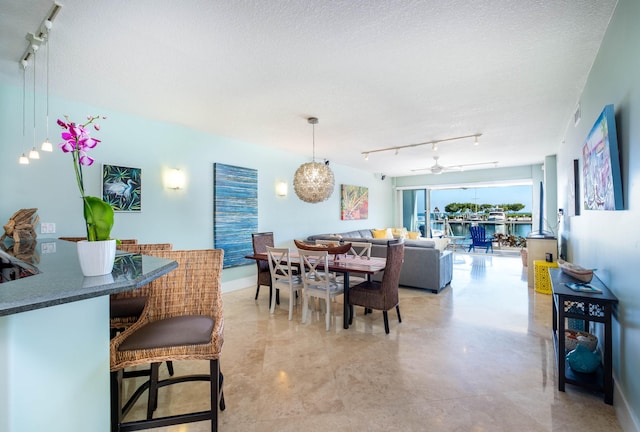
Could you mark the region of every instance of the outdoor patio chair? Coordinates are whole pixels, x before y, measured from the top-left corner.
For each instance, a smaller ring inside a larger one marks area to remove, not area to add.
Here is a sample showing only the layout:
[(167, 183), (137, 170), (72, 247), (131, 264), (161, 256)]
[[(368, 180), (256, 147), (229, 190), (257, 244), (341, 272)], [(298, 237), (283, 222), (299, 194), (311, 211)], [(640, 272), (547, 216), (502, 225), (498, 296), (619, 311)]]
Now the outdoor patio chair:
[(479, 226), (470, 226), (471, 242), (469, 246), (468, 252), (475, 251), (475, 247), (484, 248), (487, 254), (490, 248), (493, 254), (493, 237), (487, 237), (485, 227)]

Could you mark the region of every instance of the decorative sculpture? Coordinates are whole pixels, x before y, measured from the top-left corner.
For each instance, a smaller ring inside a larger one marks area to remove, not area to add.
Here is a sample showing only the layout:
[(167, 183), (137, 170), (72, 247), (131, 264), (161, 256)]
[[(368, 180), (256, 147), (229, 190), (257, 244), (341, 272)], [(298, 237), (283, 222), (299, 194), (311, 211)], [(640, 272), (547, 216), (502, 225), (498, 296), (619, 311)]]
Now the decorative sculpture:
[(5, 232), (0, 238), (0, 243), (7, 237), (12, 237), (15, 243), (19, 243), (24, 240), (28, 241), (32, 241), (36, 239), (36, 233), (34, 228), (39, 220), (39, 216), (35, 215), (37, 208), (33, 208), (29, 209), (22, 209), (13, 214), (7, 223), (3, 227)]

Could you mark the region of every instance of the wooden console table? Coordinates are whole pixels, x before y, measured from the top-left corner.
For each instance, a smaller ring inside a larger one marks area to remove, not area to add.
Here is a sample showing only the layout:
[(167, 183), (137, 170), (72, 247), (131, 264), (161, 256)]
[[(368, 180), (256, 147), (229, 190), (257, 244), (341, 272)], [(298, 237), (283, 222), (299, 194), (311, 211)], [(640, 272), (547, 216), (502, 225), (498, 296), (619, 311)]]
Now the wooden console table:
[[(560, 269), (549, 268), (551, 279), (553, 299), (552, 309), (553, 317), (553, 336), (558, 372), (558, 391), (565, 391), (565, 383), (580, 386), (595, 391), (603, 393), (605, 403), (613, 405), (612, 346), (612, 333), (611, 324), (613, 308), (618, 303), (617, 299), (605, 285), (594, 275), (591, 285), (600, 289), (603, 293), (586, 293), (573, 291), (564, 284), (568, 282), (581, 282), (563, 273)], [(581, 319), (585, 321), (587, 330), (590, 322), (602, 323), (604, 327), (604, 340), (599, 340), (599, 346), (602, 353), (602, 363), (594, 373), (586, 374), (574, 372), (567, 363), (565, 358), (566, 354), (564, 333), (565, 333), (565, 318)]]

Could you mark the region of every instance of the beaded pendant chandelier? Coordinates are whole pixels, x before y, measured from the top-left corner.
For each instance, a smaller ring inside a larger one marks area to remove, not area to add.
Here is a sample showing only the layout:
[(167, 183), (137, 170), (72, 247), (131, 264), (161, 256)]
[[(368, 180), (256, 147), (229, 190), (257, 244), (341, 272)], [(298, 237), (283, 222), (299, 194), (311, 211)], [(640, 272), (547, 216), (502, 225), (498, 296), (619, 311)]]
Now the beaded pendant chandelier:
[(295, 172), (293, 183), (295, 194), (302, 200), (309, 203), (318, 203), (327, 200), (332, 194), (334, 187), (334, 177), (333, 173), (327, 164), (315, 161), (315, 126), (318, 122), (318, 118), (312, 117), (308, 119), (308, 123), (313, 125), (313, 157), (312, 162), (306, 163), (300, 166)]

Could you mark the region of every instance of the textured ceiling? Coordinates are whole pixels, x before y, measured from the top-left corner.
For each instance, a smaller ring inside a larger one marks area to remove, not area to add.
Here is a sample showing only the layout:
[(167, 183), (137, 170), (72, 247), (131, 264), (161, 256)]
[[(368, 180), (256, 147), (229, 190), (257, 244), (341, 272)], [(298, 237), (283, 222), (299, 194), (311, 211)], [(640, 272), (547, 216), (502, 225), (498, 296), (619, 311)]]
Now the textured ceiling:
[[(472, 138), (440, 144), (438, 152), (442, 166), (498, 161), (500, 167), (544, 162), (544, 156), (556, 153), (569, 123), (617, 0), (534, 0), (526, 1), (484, 0), (302, 0), (298, 1), (122, 0), (65, 0), (52, 30), (51, 93), (102, 107), (166, 121), (265, 146), (281, 148), (312, 158), (311, 129), (305, 118), (316, 116), (316, 158), (387, 175), (410, 175), (434, 163), (431, 146), (374, 154), (366, 162), (360, 152), (482, 132), (477, 148)], [(22, 83), (18, 62), (27, 47), (26, 34), (36, 30), (53, 3), (46, 0), (0, 0), (0, 80), (20, 87)]]

